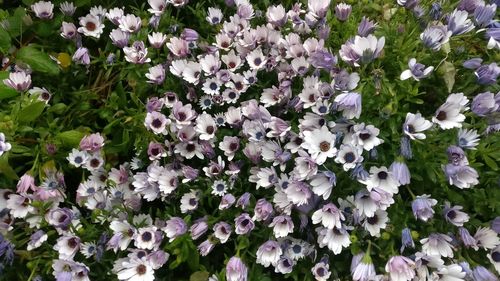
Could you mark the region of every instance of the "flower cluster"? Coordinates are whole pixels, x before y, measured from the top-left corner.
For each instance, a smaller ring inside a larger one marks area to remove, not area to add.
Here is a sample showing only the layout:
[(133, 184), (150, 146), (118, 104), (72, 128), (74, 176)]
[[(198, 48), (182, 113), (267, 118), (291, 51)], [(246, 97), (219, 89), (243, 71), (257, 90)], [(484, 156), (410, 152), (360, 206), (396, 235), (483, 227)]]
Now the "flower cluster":
[[(390, 117), (390, 126), (373, 117), (373, 103), (389, 94), (391, 101), (382, 111), (395, 116), (390, 106), (398, 102), (393, 89), (381, 80), (378, 67), (366, 78), (366, 68), (379, 64), (395, 45), (370, 17), (354, 18), (355, 8), (343, 2), (333, 6), (329, 0), (309, 0), (306, 5), (271, 5), (261, 12), (247, 0), (226, 1), (227, 9), (210, 6), (202, 17), (207, 28), (185, 27), (172, 31), (163, 30), (160, 25), (172, 9), (181, 9), (189, 1), (175, 0), (148, 0), (147, 13), (127, 13), (125, 8), (95, 6), (76, 20), (74, 3), (62, 2), (59, 16), (51, 2), (39, 1), (30, 6), (33, 14), (42, 21), (62, 18), (59, 34), (74, 50), (71, 61), (88, 72), (98, 60), (91, 44), (109, 39), (110, 54), (105, 60), (108, 68), (117, 63), (136, 70), (128, 81), (135, 86), (139, 78), (150, 90), (143, 105), (134, 112), (140, 131), (134, 143), (118, 155), (107, 127), (79, 137), (63, 155), (67, 168), (58, 168), (52, 160), (40, 167), (38, 175), (30, 169), (17, 181), (17, 190), (0, 189), (0, 260), (3, 267), (12, 263), (17, 242), (30, 253), (48, 245), (53, 258), (50, 264), (55, 280), (91, 280), (94, 263), (104, 263), (118, 280), (155, 280), (167, 267), (173, 270), (192, 255), (217, 258), (216, 252), (227, 256), (209, 268), (212, 280), (247, 281), (257, 265), (277, 274), (289, 276), (303, 268), (317, 281), (339, 277), (358, 281), (379, 280), (498, 280), (493, 272), (500, 274), (500, 218), (491, 222), (454, 201), (480, 184), (479, 164), (469, 161), (481, 147), (479, 135), (469, 111), (489, 121), (482, 137), (487, 138), (500, 130), (500, 93), (482, 92), (471, 98), (468, 90), (452, 92), (455, 79), (444, 78), (450, 94), (433, 97), (440, 106), (407, 106), (400, 100), (401, 118)], [(457, 70), (447, 60), (452, 41), (482, 31), (481, 43), (487, 48), (500, 48), (495, 2), (463, 0), (447, 14), (437, 2), (427, 9), (416, 0), (399, 1), (390, 13), (411, 11), (423, 27), (417, 42), (423, 48), (400, 63), (392, 78), (409, 90), (445, 69), (444, 77)], [(14, 69), (2, 83), (19, 93), (29, 93), (50, 110), (52, 94), (45, 88), (33, 87), (29, 68)], [(423, 175), (410, 172), (420, 154), (428, 160), (443, 159), (441, 170), (427, 172), (447, 190), (450, 198), (434, 197), (431, 189), (421, 189)], [(500, 68), (495, 62), (484, 64), (482, 58), (464, 61), (465, 69), (473, 69), (477, 85), (495, 91)], [(333, 39), (332, 21), (344, 24), (355, 22), (355, 34)], [(442, 156), (421, 152), (434, 142), (443, 142)], [(10, 235), (21, 224), (30, 236), (24, 243)], [(402, 240), (385, 245), (392, 253), (388, 254), (375, 242), (390, 240), (392, 235)], [(12, 148), (0, 132), (0, 156)], [(447, 55), (440, 63), (424, 58), (441, 51)], [(439, 226), (418, 232), (410, 230), (430, 222)], [(348, 268), (336, 268), (334, 263), (348, 257)], [(55, 147), (47, 146), (48, 155), (56, 154)], [(451, 131), (457, 143), (445, 137)], [(397, 217), (400, 213), (410, 213), (404, 220)], [(479, 263), (467, 256), (472, 250)], [(63, 140), (76, 131), (59, 135)], [(119, 118), (126, 109), (112, 113)], [(441, 218), (434, 217), (438, 208), (442, 213)]]

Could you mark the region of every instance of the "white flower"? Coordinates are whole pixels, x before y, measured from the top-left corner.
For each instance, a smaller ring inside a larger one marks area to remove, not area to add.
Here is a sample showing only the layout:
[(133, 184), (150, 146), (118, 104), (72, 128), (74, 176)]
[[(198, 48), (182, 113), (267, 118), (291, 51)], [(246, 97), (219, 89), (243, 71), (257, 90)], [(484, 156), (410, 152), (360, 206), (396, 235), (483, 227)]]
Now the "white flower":
[(312, 216), (312, 220), (313, 224), (321, 223), (325, 228), (331, 229), (335, 228), (340, 229), (341, 227), (341, 221), (345, 220), (345, 218), (341, 211), (332, 203), (328, 203), (321, 208), (314, 212)]
[(153, 32), (153, 33), (148, 35), (148, 40), (152, 47), (158, 49), (162, 48), (165, 43), (167, 39), (167, 36), (164, 34), (160, 32)]
[(428, 255), (432, 255), (446, 257), (453, 257), (453, 249), (450, 243), (453, 240), (449, 236), (439, 233), (432, 233), (426, 238), (419, 240), (422, 245), (422, 252)]
[(160, 85), (162, 84), (165, 78), (165, 70), (163, 66), (163, 65), (160, 64), (149, 68), (147, 73), (145, 75), (148, 80), (147, 82), (150, 83)]
[(269, 267), (272, 263), (272, 265), (276, 265), (279, 260), (279, 259), (283, 252), (279, 244), (275, 241), (270, 240), (261, 245), (258, 249), (256, 255), (257, 255), (256, 262), (259, 264), (263, 265), (265, 267)]
[(405, 122), (403, 126), (403, 130), (405, 134), (413, 140), (418, 139), (425, 139), (426, 135), (422, 133), (420, 133), (428, 129), (432, 126), (431, 122), (422, 117), (420, 113), (413, 114), (413, 113), (408, 112), (406, 116)]
[(432, 119), (433, 122), (439, 125), (442, 129), (461, 128), (462, 124), (461, 123), (465, 120), (465, 116), (461, 112), (461, 107), (459, 104), (451, 103), (446, 102), (438, 108), (435, 115)]
[(104, 26), (100, 21), (98, 17), (89, 14), (84, 17), (80, 17), (79, 22), (79, 24), (82, 26), (78, 28), (78, 32), (82, 33), (86, 36), (95, 37), (95, 38), (99, 38), (103, 32)]
[(273, 230), (275, 237), (279, 238), (280, 237), (285, 237), (289, 234), (293, 232), (294, 225), (292, 220), (290, 216), (285, 215), (281, 215), (273, 218), (273, 220), (269, 227), (273, 227)]
[(76, 149), (72, 149), (72, 151), (68, 156), (66, 159), (70, 162), (70, 164), (76, 167), (80, 167), (86, 164), (90, 156), (87, 151), (80, 151)]
[(153, 267), (151, 263), (147, 259), (131, 258), (127, 258), (123, 259), (118, 259), (115, 263), (115, 265), (113, 269), (116, 273), (119, 280), (138, 281), (151, 281), (155, 280)]
[(438, 269), (438, 270), (433, 272), (431, 277), (430, 278), (431, 280), (444, 281), (461, 281), (465, 280), (466, 272), (464, 271), (463, 270), (461, 266), (457, 264), (452, 264), (450, 265), (443, 266), (439, 268)]
[(19, 71), (17, 72), (11, 72), (8, 79), (4, 79), (3, 82), (5, 85), (20, 92), (22, 92), (28, 89), (31, 85), (31, 76), (25, 72), (23, 71)]
[(409, 69), (405, 70), (401, 73), (400, 78), (401, 80), (405, 80), (411, 77), (413, 77), (414, 80), (418, 81), (421, 79), (428, 77), (433, 70), (435, 68), (432, 66), (427, 67), (426, 69), (424, 64), (417, 63), (415, 58), (411, 58), (408, 63)]
[(318, 232), (318, 243), (321, 248), (327, 246), (329, 250), (331, 250), (335, 255), (340, 254), (343, 248), (348, 248), (351, 243), (349, 235), (345, 229), (341, 228), (339, 229), (335, 228), (331, 229), (321, 227), (315, 230)]
[(81, 239), (76, 236), (62, 236), (57, 239), (57, 243), (53, 246), (54, 250), (59, 252), (59, 258), (62, 259), (69, 260), (73, 259), (73, 258), (78, 251), (80, 247), (80, 240)]
[(338, 150), (335, 147), (335, 135), (330, 132), (326, 126), (322, 126), (320, 129), (316, 129), (312, 131), (303, 131), (304, 141), (301, 145), (305, 150), (306, 148), (308, 152), (318, 165), (323, 164), (327, 158), (331, 158), (335, 156)]
[(257, 48), (252, 51), (246, 56), (246, 60), (249, 66), (252, 70), (259, 70), (265, 67), (267, 61), (260, 48)]
[(500, 245), (500, 240), (496, 232), (491, 229), (492, 228), (486, 227), (479, 227), (474, 236), (474, 238), (477, 242), (477, 245), (484, 248), (485, 249), (492, 249), (499, 245)]
[(0, 133), (0, 156), (2, 156), (4, 152), (6, 152), (10, 150), (12, 146), (11, 145), (10, 143), (6, 142), (5, 135), (2, 133)]
[(139, 31), (141, 27), (141, 18), (136, 16), (132, 14), (128, 14), (128, 15), (122, 17), (118, 20), (119, 26), (120, 29), (124, 32), (135, 33)]
[(228, 187), (226, 183), (222, 180), (215, 180), (212, 186), (212, 194), (220, 196), (224, 196), (225, 193), (227, 193)]
[(44, 1), (39, 1), (30, 6), (32, 7), (31, 8), (37, 17), (41, 19), (51, 19), (53, 16), (53, 11), (54, 5), (49, 1), (50, 2)]
[(477, 149), (475, 148), (478, 144), (480, 140), (478, 133), (477, 135), (477, 130), (472, 130), (464, 129), (460, 128), (458, 132), (458, 144), (461, 148), (475, 150)]
[(370, 168), (370, 177), (366, 180), (361, 182), (365, 184), (367, 188), (370, 192), (373, 189), (380, 189), (386, 192), (393, 194), (397, 194), (399, 185), (400, 185), (398, 180), (394, 178), (393, 174), (389, 171), (387, 167), (383, 166), (379, 168), (374, 166)]
[(339, 151), (336, 158), (335, 157), (335, 162), (343, 165), (343, 168), (346, 172), (351, 169), (355, 168), (358, 163), (362, 162), (364, 158), (361, 155), (363, 151), (363, 150), (362, 146), (354, 146), (350, 144), (341, 144)]
[(364, 228), (369, 232), (371, 236), (380, 237), (380, 231), (381, 229), (385, 229), (389, 220), (387, 214), (387, 212), (379, 209), (375, 213), (372, 217), (367, 217), (363, 223)]
[(165, 0), (148, 0), (148, 4), (152, 7), (147, 11), (157, 16), (161, 16), (164, 12), (165, 8), (166, 8), (167, 4)]
[(223, 15), (223, 14), (221, 10), (217, 8), (209, 7), (208, 10), (208, 14), (206, 18), (206, 19), (211, 25), (215, 25), (220, 23), (221, 21), (222, 23)]
[(377, 137), (379, 134), (380, 130), (372, 125), (365, 125), (365, 123), (355, 124), (353, 128), (354, 133), (351, 144), (361, 146), (367, 151), (368, 151), (381, 144), (385, 141)]

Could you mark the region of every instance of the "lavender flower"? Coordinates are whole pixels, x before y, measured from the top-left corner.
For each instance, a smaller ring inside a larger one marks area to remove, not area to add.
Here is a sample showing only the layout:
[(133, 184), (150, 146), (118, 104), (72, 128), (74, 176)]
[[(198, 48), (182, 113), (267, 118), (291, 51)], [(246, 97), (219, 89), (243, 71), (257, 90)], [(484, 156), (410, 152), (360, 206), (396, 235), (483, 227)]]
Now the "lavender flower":
[(77, 49), (72, 58), (73, 61), (79, 64), (88, 65), (90, 64), (90, 58), (88, 49), (84, 47), (81, 47)]
[(390, 171), (393, 175), (399, 182), (402, 185), (406, 185), (410, 183), (410, 179), (411, 177), (410, 172), (407, 166), (404, 162), (394, 161), (389, 168)]
[(345, 3), (340, 3), (336, 5), (335, 10), (335, 15), (339, 21), (346, 21), (351, 13), (352, 11), (352, 6)]
[(244, 213), (235, 218), (235, 230), (236, 234), (246, 234), (253, 230), (255, 226), (255, 225), (251, 217), (246, 213)]
[(442, 45), (448, 42), (449, 39), (452, 34), (452, 31), (449, 31), (446, 26), (440, 25), (431, 25), (425, 29), (423, 33), (421, 33), (420, 37), (424, 45), (429, 48), (435, 51), (439, 51)]
[(411, 77), (417, 81), (424, 78), (428, 77), (433, 70), (434, 69), (433, 65), (426, 68), (424, 64), (417, 63), (415, 58), (411, 58), (408, 63), (409, 69), (406, 70), (401, 73), (400, 78), (401, 80), (405, 80)]
[(426, 194), (419, 196), (415, 197), (417, 198), (412, 202), (412, 207), (413, 213), (416, 218), (426, 222), (433, 217), (435, 211), (431, 208), (437, 204), (437, 200), (430, 198), (430, 195), (424, 195)]
[(357, 32), (359, 36), (364, 37), (368, 36), (368, 35), (373, 33), (377, 26), (377, 23), (374, 22), (364, 16), (363, 17), (359, 25), (358, 24), (358, 28)]
[(246, 281), (248, 277), (248, 270), (246, 266), (242, 261), (240, 258), (234, 256), (229, 259), (229, 260), (226, 266), (226, 275), (227, 281)]
[(495, 15), (497, 9), (497, 5), (495, 4), (488, 4), (490, 5), (478, 6), (474, 11), (474, 21), (478, 27), (485, 27), (489, 25), (493, 19)]
[(489, 92), (485, 92), (479, 94), (474, 97), (471, 106), (471, 110), (477, 115), (483, 117), (498, 110), (499, 106), (500, 106), (496, 101), (495, 95), (493, 93)]
[(500, 74), (500, 68), (496, 63), (492, 63), (488, 65), (483, 65), (476, 69), (475, 74), (477, 78), (477, 83), (478, 83), (482, 85), (491, 85), (495, 84), (497, 79)]
[(401, 254), (403, 252), (405, 248), (415, 248), (415, 245), (413, 239), (411, 235), (411, 232), (409, 228), (404, 228), (402, 231), (402, 245), (400, 250)]
[(349, 40), (341, 46), (341, 48), (339, 52), (341, 57), (345, 62), (350, 63), (357, 67), (358, 67), (362, 64), (368, 63), (379, 57), (385, 44), (385, 36), (378, 39), (374, 36), (370, 34), (366, 37), (355, 36), (354, 38)]
[(4, 79), (3, 82), (5, 85), (19, 92), (23, 92), (29, 89), (31, 85), (31, 75), (23, 71), (18, 71), (20, 72), (11, 72), (8, 79)]
[(463, 66), (468, 69), (476, 69), (482, 65), (480, 64), (484, 61), (480, 58), (474, 58), (464, 61)]
[(470, 19), (468, 19), (468, 14), (466, 11), (458, 10), (454, 10), (451, 14), (448, 19), (448, 30), (452, 32), (452, 35), (460, 35), (468, 32), (474, 29), (474, 25)]
[(415, 277), (415, 273), (414, 269), (416, 264), (410, 259), (406, 257), (402, 256), (395, 256), (390, 258), (385, 267), (386, 272), (390, 273), (391, 280), (411, 280)]

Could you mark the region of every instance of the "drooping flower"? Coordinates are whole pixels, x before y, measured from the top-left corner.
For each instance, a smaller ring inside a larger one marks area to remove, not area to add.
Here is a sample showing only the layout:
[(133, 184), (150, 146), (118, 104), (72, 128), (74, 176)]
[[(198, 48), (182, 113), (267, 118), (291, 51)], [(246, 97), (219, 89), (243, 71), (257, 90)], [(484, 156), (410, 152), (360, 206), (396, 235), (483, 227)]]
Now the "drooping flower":
[(428, 77), (434, 69), (433, 65), (426, 68), (424, 64), (417, 63), (415, 58), (411, 58), (408, 63), (408, 65), (409, 69), (405, 70), (401, 73), (400, 78), (401, 80), (405, 80), (411, 77), (417, 81), (424, 78)]

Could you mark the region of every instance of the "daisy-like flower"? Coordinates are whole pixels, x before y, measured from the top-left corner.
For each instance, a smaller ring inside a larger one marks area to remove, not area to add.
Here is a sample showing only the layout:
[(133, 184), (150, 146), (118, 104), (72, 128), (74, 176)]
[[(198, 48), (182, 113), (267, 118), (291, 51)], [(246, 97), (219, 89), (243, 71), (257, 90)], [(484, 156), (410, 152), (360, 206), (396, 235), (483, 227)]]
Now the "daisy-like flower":
[(80, 247), (80, 253), (86, 257), (86, 258), (90, 258), (95, 255), (96, 255), (97, 251), (97, 245), (93, 242), (84, 242), (86, 243), (82, 243)]
[(119, 27), (123, 32), (134, 33), (138, 32), (140, 30), (142, 21), (140, 17), (138, 17), (133, 14), (129, 14), (127, 15), (122, 17), (118, 20), (119, 26)]
[(490, 228), (488, 227), (479, 227), (474, 236), (474, 238), (477, 242), (477, 245), (485, 249), (492, 249), (499, 245), (500, 245), (500, 238), (499, 238), (497, 233)]
[(130, 34), (119, 29), (114, 29), (110, 32), (109, 36), (112, 41), (113, 45), (114, 45), (119, 48), (123, 48), (127, 46), (129, 41), (130, 35)]
[(220, 87), (221, 85), (219, 80), (215, 78), (208, 78), (203, 84), (203, 85), (202, 89), (205, 94), (214, 96), (219, 94)]
[(340, 56), (345, 62), (350, 63), (357, 67), (358, 67), (362, 64), (368, 63), (379, 57), (385, 44), (385, 36), (378, 39), (373, 35), (370, 34), (366, 37), (355, 36), (355, 38), (349, 40), (341, 46), (341, 48), (339, 52)]
[(461, 114), (462, 109), (459, 104), (446, 102), (438, 108), (435, 115), (432, 119), (433, 122), (437, 124), (443, 129), (460, 128), (462, 127), (462, 123), (465, 119), (465, 115)]
[(33, 87), (32, 89), (28, 91), (29, 94), (38, 97), (38, 100), (43, 102), (48, 103), (50, 99), (52, 96), (48, 90), (44, 88), (37, 87)]
[(149, 113), (147, 113), (144, 124), (146, 128), (153, 131), (156, 134), (168, 134), (168, 133), (165, 127), (171, 123), (170, 119), (167, 119), (166, 116), (159, 112), (154, 111)]
[(336, 162), (343, 165), (344, 172), (345, 171), (347, 171), (356, 167), (357, 164), (363, 161), (364, 158), (361, 155), (364, 149), (360, 146), (354, 146), (350, 144), (341, 144), (337, 155), (335, 159), (335, 163)]
[(361, 253), (353, 257), (351, 264), (351, 274), (354, 281), (366, 281), (375, 280), (376, 275), (375, 268), (372, 262), (372, 260), (368, 252), (365, 254)]
[(387, 217), (387, 212), (379, 209), (380, 210), (377, 210), (373, 216), (369, 217), (367, 217), (363, 223), (364, 228), (369, 232), (371, 236), (380, 237), (380, 233), (381, 229), (385, 229), (389, 220), (388, 215)]
[(448, 30), (452, 32), (452, 35), (460, 35), (468, 32), (474, 29), (474, 25), (470, 19), (468, 17), (469, 15), (467, 11), (466, 11), (455, 9), (450, 15), (448, 18)]
[(255, 224), (250, 215), (246, 213), (242, 213), (242, 214), (235, 218), (234, 223), (235, 221), (235, 233), (239, 235), (246, 234), (253, 230), (255, 226)]
[(151, 263), (147, 259), (133, 258), (126, 258), (122, 259), (118, 259), (115, 263), (113, 270), (116, 273), (119, 280), (136, 281), (151, 281), (155, 279), (154, 274), (154, 270)]
[(219, 143), (219, 148), (223, 151), (225, 156), (229, 158), (228, 159), (230, 162), (234, 157), (240, 146), (240, 141), (238, 137), (224, 136), (223, 141)]
[(231, 235), (232, 229), (231, 225), (225, 222), (219, 222), (215, 224), (213, 228), (214, 232), (214, 236), (218, 239), (219, 239), (222, 244), (226, 243)]
[(450, 163), (443, 168), (450, 185), (454, 185), (462, 189), (465, 188), (469, 188), (478, 184), (479, 182), (478, 178), (479, 176), (475, 169), (467, 165), (455, 165)]
[(458, 132), (458, 144), (461, 148), (475, 150), (477, 149), (475, 148), (478, 144), (480, 140), (478, 133), (477, 135), (477, 130), (472, 130), (464, 129), (460, 128)]
[(158, 49), (162, 48), (165, 43), (167, 39), (166, 35), (160, 32), (153, 32), (153, 33), (148, 35), (148, 40), (152, 47)]
[(226, 192), (227, 194), (228, 187), (225, 181), (221, 180), (215, 180), (212, 186), (212, 194), (220, 196), (223, 196)]
[(247, 62), (251, 70), (259, 70), (265, 67), (267, 61), (260, 48), (257, 48), (247, 54), (246, 59)]
[(456, 264), (452, 264), (450, 265), (446, 265), (439, 268), (438, 269), (438, 270), (433, 272), (431, 278), (430, 276), (430, 280), (446, 281), (450, 280), (465, 280), (466, 273), (460, 265)]
[(186, 40), (176, 37), (172, 37), (168, 43), (166, 43), (167, 48), (168, 48), (173, 55), (177, 57), (184, 57), (188, 55), (190, 51), (189, 50), (188, 42)]
[(64, 1), (66, 2), (61, 3), (60, 6), (60, 11), (66, 16), (71, 16), (75, 13), (76, 9), (76, 8), (72, 2)]
[(209, 23), (209, 24), (214, 25), (221, 23), (223, 18), (223, 14), (221, 10), (217, 8), (211, 7), (208, 8), (208, 13), (206, 19)]
[(422, 252), (428, 255), (432, 255), (453, 258), (453, 248), (451, 244), (452, 238), (444, 234), (438, 233), (432, 233), (426, 238), (419, 240), (422, 245)]
[(247, 281), (248, 271), (247, 267), (246, 266), (241, 259), (235, 256), (234, 256), (229, 259), (229, 260), (226, 266), (226, 277), (227, 281)]
[(273, 220), (269, 226), (269, 227), (273, 227), (273, 230), (275, 237), (279, 238), (280, 237), (285, 237), (289, 234), (293, 232), (294, 225), (292, 220), (290, 216), (285, 215), (281, 215), (273, 218)]
[(268, 267), (271, 265), (275, 265), (278, 263), (279, 259), (283, 252), (278, 242), (270, 240), (263, 244), (259, 247), (256, 254), (257, 256), (256, 262), (259, 264), (263, 265), (264, 267)]
[(214, 138), (215, 137), (215, 133), (217, 130), (217, 126), (214, 119), (211, 115), (206, 113), (203, 113), (197, 117), (196, 122), (197, 123), (195, 128), (196, 132), (200, 134), (199, 138), (202, 140), (209, 140)]
[(331, 274), (330, 270), (329, 269), (329, 264), (326, 262), (320, 262), (316, 264), (315, 264), (311, 270), (314, 276), (317, 281), (326, 281), (330, 278)]
[(345, 220), (345, 218), (341, 211), (332, 203), (328, 203), (321, 208), (314, 212), (312, 216), (312, 220), (313, 224), (321, 223), (325, 227), (329, 229), (333, 229), (334, 227), (338, 229), (342, 228), (341, 222)]
[(76, 149), (72, 149), (72, 152), (68, 155), (67, 159), (70, 163), (72, 165), (76, 167), (80, 167), (86, 164), (90, 156), (86, 151), (80, 151)]
[(106, 18), (107, 18), (114, 24), (118, 26), (120, 24), (119, 21), (123, 16), (124, 18), (124, 11), (122, 8), (116, 7), (114, 8), (109, 10), (106, 14)]
[(492, 250), (491, 251), (491, 252), (487, 254), (487, 256), (491, 263), (492, 263), (498, 274), (500, 274), (500, 246), (498, 246)]
[(161, 16), (164, 12), (167, 5), (167, 4), (166, 0), (148, 0), (148, 4), (149, 4), (151, 8), (148, 9), (148, 11), (156, 16)]
[(53, 16), (53, 12), (54, 4), (53, 4), (49, 1), (39, 1), (30, 6), (32, 7), (31, 8), (37, 17), (41, 19), (51, 19)]
[(80, 248), (80, 238), (76, 236), (62, 236), (57, 239), (57, 243), (53, 246), (54, 250), (59, 252), (59, 258), (61, 259), (72, 260), (73, 258)]
[(187, 225), (183, 219), (178, 217), (173, 217), (166, 221), (166, 225), (162, 230), (167, 234), (165, 235), (169, 238), (169, 242), (173, 241), (178, 237), (186, 233), (188, 228), (187, 229)]
[(359, 118), (361, 114), (362, 108), (361, 104), (362, 98), (359, 93), (351, 92), (346, 93), (342, 93), (335, 97), (335, 105), (338, 111), (342, 111), (342, 116), (348, 119)]
[(31, 85), (31, 75), (23, 71), (18, 71), (20, 72), (11, 72), (8, 79), (4, 79), (3, 82), (5, 85), (19, 92), (23, 92), (29, 89)]
[(414, 140), (417, 139), (424, 139), (427, 137), (422, 132), (428, 129), (432, 126), (431, 122), (422, 117), (420, 113), (413, 114), (413, 113), (408, 112), (406, 116), (406, 119), (404, 124), (403, 125), (403, 132), (409, 137)]
[(304, 142), (300, 145), (308, 151), (314, 161), (319, 165), (323, 164), (327, 158), (331, 158), (335, 156), (338, 150), (335, 147), (335, 135), (329, 131), (329, 130), (326, 126), (322, 126), (320, 129), (316, 129), (312, 131), (303, 131), (304, 138)]
[(186, 213), (197, 209), (200, 197), (201, 192), (198, 190), (190, 190), (190, 192), (184, 194), (181, 198), (181, 204), (180, 209), (181, 207), (181, 213)]
[(93, 15), (89, 14), (84, 17), (80, 17), (79, 21), (80, 27), (78, 28), (78, 32), (82, 33), (86, 36), (94, 37), (99, 39), (101, 35), (105, 26), (101, 22), (98, 17), (97, 17)]
[(147, 57), (148, 53), (147, 49), (145, 46), (144, 42), (140, 41), (135, 41), (132, 45), (131, 47), (125, 47), (124, 46), (123, 51), (125, 54), (125, 59), (129, 62), (136, 64), (142, 64), (147, 63), (151, 61), (151, 59)]
[(331, 229), (320, 227), (316, 229), (318, 234), (318, 238), (317, 242), (322, 249), (325, 246), (336, 255), (341, 253), (344, 248), (348, 248), (351, 243), (348, 232), (343, 228), (337, 229), (339, 228), (333, 228)]
[(365, 125), (365, 123), (361, 123), (353, 126), (354, 134), (352, 138), (352, 144), (355, 145), (362, 146), (364, 150), (368, 151), (372, 150), (376, 146), (381, 145), (384, 141), (377, 137), (380, 131), (380, 130), (372, 125)]
[(30, 251), (39, 247), (48, 239), (48, 235), (42, 230), (37, 230), (39, 231), (34, 232), (31, 236), (27, 246), (27, 250)]
[(434, 51), (439, 51), (442, 45), (448, 42), (449, 39), (452, 34), (452, 31), (449, 31), (446, 26), (440, 25), (430, 25), (425, 29), (423, 33), (421, 33), (420, 37), (426, 47), (430, 48)]
[(469, 216), (467, 213), (460, 211), (463, 207), (461, 206), (456, 206), (450, 207), (449, 202), (445, 202), (445, 207), (443, 211), (443, 214), (446, 220), (447, 221), (452, 224), (456, 226), (463, 226), (463, 224), (469, 221)]
[(387, 168), (383, 166), (379, 168), (374, 166), (370, 168), (370, 177), (365, 181), (363, 181), (369, 191), (373, 189), (380, 189), (386, 192), (393, 194), (397, 194), (398, 192), (399, 183), (394, 177), (392, 173)]
[(391, 280), (398, 281), (407, 281), (412, 280), (415, 276), (415, 262), (410, 259), (406, 257), (402, 256), (395, 256), (390, 258), (385, 267), (386, 272), (390, 273)]
[(418, 219), (420, 219), (426, 222), (433, 217), (435, 211), (431, 208), (437, 204), (437, 200), (430, 198), (430, 195), (423, 194), (425, 195), (417, 196), (416, 198), (412, 203), (412, 208), (414, 216)]
[(400, 78), (401, 80), (405, 80), (411, 77), (415, 80), (418, 81), (421, 79), (428, 77), (434, 69), (433, 65), (426, 68), (425, 65), (418, 63), (417, 62), (415, 58), (411, 58), (408, 63), (408, 65), (409, 69), (405, 70), (401, 73)]
[(4, 133), (0, 133), (0, 156), (4, 155), (2, 154), (10, 150), (12, 146), (11, 145), (10, 143), (6, 142), (5, 136)]
[(160, 85), (162, 84), (165, 78), (165, 70), (163, 66), (163, 65), (160, 64), (149, 68), (149, 72), (145, 74), (146, 78), (148, 78), (148, 81), (146, 82), (150, 83)]

